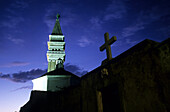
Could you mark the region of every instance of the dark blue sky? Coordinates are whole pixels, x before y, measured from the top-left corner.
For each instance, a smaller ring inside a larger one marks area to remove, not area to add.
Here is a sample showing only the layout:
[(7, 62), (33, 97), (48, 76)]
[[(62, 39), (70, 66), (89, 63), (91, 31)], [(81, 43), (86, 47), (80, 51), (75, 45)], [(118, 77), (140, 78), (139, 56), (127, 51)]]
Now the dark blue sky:
[(170, 36), (170, 32), (168, 32), (170, 27), (170, 13), (170, 6), (168, 0), (143, 0), (139, 1), (131, 0), (85, 0), (87, 1), (79, 0), (69, 0), (65, 1), (61, 0), (8, 0), (5, 1), (1, 1), (1, 5), (0, 32), (1, 36), (0, 41), (0, 53), (1, 51), (0, 69), (2, 73), (11, 73), (21, 71), (25, 71), (37, 68), (43, 69), (47, 68), (46, 54), (47, 48), (48, 35), (51, 33), (55, 23), (55, 16), (58, 12), (61, 15), (60, 22), (65, 39), (66, 43), (66, 63), (74, 64), (88, 71), (93, 69), (100, 65), (101, 61), (105, 59), (105, 53), (100, 53), (99, 48), (104, 42), (104, 38), (103, 36), (105, 32), (109, 32), (110, 36), (117, 36), (117, 42), (112, 45), (113, 58), (137, 43), (147, 38), (157, 41), (162, 41)]
[[(47, 61), (46, 57), (48, 37), (51, 33), (55, 23), (55, 17), (58, 12), (61, 15), (60, 22), (63, 34), (65, 35), (66, 47), (66, 59), (65, 63), (68, 70), (79, 75), (83, 72), (92, 70), (101, 65), (101, 63), (106, 57), (106, 52), (99, 52), (99, 48), (104, 42), (104, 33), (109, 31), (110, 37), (115, 36), (117, 37), (117, 41), (112, 45), (112, 51), (113, 57), (115, 57), (144, 39), (149, 39), (160, 42), (170, 37), (170, 0), (96, 0), (4, 0), (0, 2), (0, 66), (0, 78), (4, 79), (8, 79), (13, 82), (24, 82), (40, 75), (40, 73), (44, 73), (47, 68)], [(0, 84), (8, 84), (3, 80)], [(15, 90), (17, 86), (13, 86)], [(35, 73), (35, 76), (31, 75)], [(23, 85), (27, 88), (27, 86)]]

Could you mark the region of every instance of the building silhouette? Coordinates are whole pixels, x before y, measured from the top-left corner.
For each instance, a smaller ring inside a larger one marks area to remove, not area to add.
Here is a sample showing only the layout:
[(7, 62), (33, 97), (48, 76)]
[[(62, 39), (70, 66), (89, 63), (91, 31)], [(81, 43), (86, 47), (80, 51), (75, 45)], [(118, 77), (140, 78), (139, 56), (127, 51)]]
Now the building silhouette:
[[(170, 76), (169, 78), (170, 70), (170, 40), (169, 38), (164, 41), (159, 43), (151, 40), (147, 39), (137, 44), (128, 50), (124, 52), (118, 56), (114, 58), (110, 57), (108, 53), (107, 55), (108, 57), (102, 63), (99, 67), (95, 69), (81, 77), (78, 77), (68, 71), (64, 70), (63, 66), (65, 53), (63, 53), (61, 57), (56, 54), (55, 59), (51, 61), (50, 59), (53, 59), (52, 52), (58, 52), (58, 48), (54, 45), (49, 42), (49, 52), (47, 52), (49, 66), (48, 67), (48, 72), (39, 78), (33, 80), (34, 86), (33, 90), (32, 90), (30, 99), (22, 108), (21, 106), (20, 112), (169, 112), (170, 110)], [(50, 42), (52, 41), (57, 42), (63, 42), (64, 38), (59, 24), (58, 15), (57, 18), (56, 23), (50, 38), (51, 38)], [(63, 52), (65, 43), (60, 46), (62, 52)], [(109, 34), (105, 34), (105, 36)], [(60, 38), (61, 40), (57, 39)]]

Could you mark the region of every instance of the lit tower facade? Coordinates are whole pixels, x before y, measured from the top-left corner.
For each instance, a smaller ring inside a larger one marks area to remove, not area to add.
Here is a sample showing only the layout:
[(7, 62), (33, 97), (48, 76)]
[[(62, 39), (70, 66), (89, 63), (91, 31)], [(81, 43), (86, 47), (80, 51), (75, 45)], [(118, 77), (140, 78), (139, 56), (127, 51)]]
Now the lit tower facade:
[(48, 48), (47, 54), (48, 66), (48, 72), (41, 76), (37, 78), (32, 80), (33, 84), (33, 91), (53, 91), (51, 92), (61, 91), (66, 88), (70, 86), (72, 86), (76, 85), (80, 83), (80, 78), (69, 72), (65, 70), (64, 69), (63, 64), (65, 60), (65, 47), (64, 36), (62, 33), (59, 21), (59, 14), (57, 14), (57, 17), (55, 25), (51, 35), (49, 35)]
[(65, 59), (65, 48), (64, 35), (62, 33), (60, 25), (59, 20), (60, 15), (58, 13), (57, 15), (56, 18), (57, 16), (56, 22), (51, 35), (49, 35), (49, 41), (47, 42), (48, 44), (47, 58), (48, 64), (48, 72), (52, 71), (56, 69), (63, 68), (63, 66)]

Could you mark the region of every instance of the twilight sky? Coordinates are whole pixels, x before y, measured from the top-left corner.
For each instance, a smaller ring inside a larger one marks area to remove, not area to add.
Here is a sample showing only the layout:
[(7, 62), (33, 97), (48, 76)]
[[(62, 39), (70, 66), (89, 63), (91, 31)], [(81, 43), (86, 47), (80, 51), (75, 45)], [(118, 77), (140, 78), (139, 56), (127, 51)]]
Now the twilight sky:
[(104, 42), (104, 33), (109, 31), (110, 37), (115, 36), (117, 37), (117, 41), (112, 45), (112, 55), (115, 57), (141, 41), (145, 39), (149, 39), (160, 42), (170, 37), (170, 0), (91, 0), (1, 0), (0, 3), (0, 72), (0, 111), (5, 112), (11, 112), (18, 111), (21, 106), (28, 101), (32, 85), (31, 79), (35, 78), (46, 72), (47, 66), (47, 61), (46, 57), (48, 37), (51, 33), (54, 26), (57, 12), (61, 15), (60, 22), (62, 31), (65, 36), (66, 48), (66, 54), (65, 69), (80, 76), (88, 71), (90, 71), (99, 66), (106, 57), (106, 52), (99, 52), (99, 48)]

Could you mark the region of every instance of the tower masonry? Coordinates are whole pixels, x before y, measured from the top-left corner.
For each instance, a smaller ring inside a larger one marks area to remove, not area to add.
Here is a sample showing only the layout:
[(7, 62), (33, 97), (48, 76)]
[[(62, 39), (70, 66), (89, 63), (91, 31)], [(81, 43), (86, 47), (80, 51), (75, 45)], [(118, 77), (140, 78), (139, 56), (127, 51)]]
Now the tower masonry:
[(63, 64), (65, 60), (65, 48), (64, 35), (62, 33), (60, 25), (59, 20), (60, 15), (58, 13), (57, 15), (56, 18), (57, 16), (56, 22), (51, 35), (49, 35), (49, 41), (47, 42), (48, 46), (47, 56), (48, 66), (48, 72), (52, 71), (59, 68), (63, 68)]
[(57, 17), (55, 25), (51, 34), (52, 35), (49, 35), (48, 48), (47, 54), (48, 66), (48, 72), (45, 74), (37, 78), (32, 80), (33, 84), (33, 91), (50, 91), (52, 92), (61, 91), (71, 86), (74, 86), (80, 83), (80, 78), (77, 76), (65, 70), (64, 69), (63, 64), (65, 60), (65, 47), (64, 36), (62, 33), (60, 25), (59, 20), (60, 15), (58, 13), (56, 17)]

